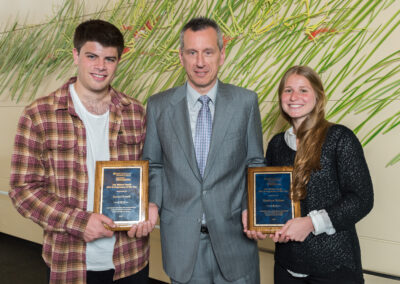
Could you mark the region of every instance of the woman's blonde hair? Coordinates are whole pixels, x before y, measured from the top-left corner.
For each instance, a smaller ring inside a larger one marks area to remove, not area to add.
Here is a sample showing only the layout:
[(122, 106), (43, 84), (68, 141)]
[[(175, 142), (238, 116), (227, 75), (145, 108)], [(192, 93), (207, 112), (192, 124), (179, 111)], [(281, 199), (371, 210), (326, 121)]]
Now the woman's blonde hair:
[(320, 169), (320, 159), (322, 147), (325, 140), (326, 134), (328, 129), (331, 124), (325, 118), (325, 92), (319, 75), (311, 68), (307, 66), (294, 66), (287, 70), (280, 82), (278, 91), (280, 111), (283, 117), (293, 126), (292, 118), (283, 111), (281, 100), (282, 94), (284, 90), (287, 79), (294, 74), (305, 77), (310, 83), (314, 91), (316, 98), (316, 103), (314, 108), (296, 131), (296, 136), (299, 141), (295, 160), (294, 164), (292, 189), (291, 196), (293, 200), (300, 200), (306, 198), (306, 186), (313, 171)]

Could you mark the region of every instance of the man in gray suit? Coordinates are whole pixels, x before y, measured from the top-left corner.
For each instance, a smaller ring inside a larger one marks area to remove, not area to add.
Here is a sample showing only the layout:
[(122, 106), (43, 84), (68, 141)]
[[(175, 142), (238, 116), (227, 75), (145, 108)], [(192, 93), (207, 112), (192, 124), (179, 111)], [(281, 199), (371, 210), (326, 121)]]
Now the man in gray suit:
[(143, 158), (149, 160), (150, 164), (149, 198), (150, 202), (150, 219), (157, 219), (159, 209), (163, 260), (164, 269), (174, 283), (207, 284), (215, 283), (254, 284), (259, 283), (259, 260), (256, 242), (246, 237), (247, 227), (246, 169), (250, 166), (263, 166), (263, 155), (261, 121), (256, 93), (245, 89), (223, 83), (217, 79), (219, 67), (224, 63), (225, 55), (221, 31), (215, 22), (206, 18), (195, 18), (186, 24), (181, 33), (180, 61), (187, 73), (188, 83), (153, 96), (149, 99), (147, 107), (147, 135), (144, 147)]

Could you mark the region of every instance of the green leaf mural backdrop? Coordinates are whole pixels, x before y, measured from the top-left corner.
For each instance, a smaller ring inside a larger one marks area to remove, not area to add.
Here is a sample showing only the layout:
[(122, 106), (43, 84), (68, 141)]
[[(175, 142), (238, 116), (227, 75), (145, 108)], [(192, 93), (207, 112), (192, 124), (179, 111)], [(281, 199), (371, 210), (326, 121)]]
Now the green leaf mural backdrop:
[[(321, 75), (329, 98), (335, 95), (334, 104), (328, 108), (327, 118), (338, 123), (347, 115), (364, 113), (366, 118), (353, 129), (357, 134), (363, 127), (367, 130), (362, 138), (364, 147), (377, 136), (399, 128), (400, 112), (390, 113), (381, 121), (376, 119), (377, 113), (382, 113), (392, 101), (400, 99), (400, 50), (384, 55), (380, 51), (389, 37), (393, 37), (400, 24), (400, 10), (394, 10), (384, 23), (377, 23), (377, 15), (396, 6), (395, 0), (378, 1), (366, 0), (351, 1), (333, 0), (266, 0), (262, 1), (228, 0), (204, 1), (168, 0), (162, 1), (134, 0), (119, 0), (99, 8), (95, 14), (86, 15), (82, 1), (65, 1), (52, 19), (45, 24), (33, 26), (20, 25), (16, 22), (4, 27), (0, 37), (0, 90), (2, 95), (6, 90), (15, 101), (28, 97), (33, 100), (38, 94), (38, 88), (51, 75), (61, 79), (73, 74), (72, 52), (72, 36), (76, 25), (86, 18), (100, 18), (110, 21), (120, 28), (125, 37), (126, 45), (117, 76), (112, 85), (145, 103), (147, 98), (157, 92), (182, 84), (185, 80), (185, 73), (178, 60), (179, 30), (191, 17), (202, 15), (209, 16), (217, 21), (223, 30), (227, 59), (220, 73), (221, 80), (254, 90), (258, 93), (260, 102), (269, 102), (271, 107), (262, 110), (263, 131), (267, 137), (286, 126), (279, 126), (276, 88), (284, 71), (292, 65), (300, 64), (311, 66)], [(400, 152), (387, 164), (392, 165), (400, 161)]]

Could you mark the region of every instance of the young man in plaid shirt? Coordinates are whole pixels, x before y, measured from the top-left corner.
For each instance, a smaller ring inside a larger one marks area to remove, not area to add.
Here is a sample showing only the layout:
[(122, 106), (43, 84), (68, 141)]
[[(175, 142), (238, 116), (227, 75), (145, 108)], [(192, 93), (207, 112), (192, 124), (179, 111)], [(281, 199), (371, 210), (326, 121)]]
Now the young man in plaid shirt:
[(99, 20), (89, 20), (79, 25), (75, 30), (73, 56), (77, 69), (77, 77), (73, 77), (59, 89), (47, 96), (38, 99), (26, 107), (19, 121), (12, 158), (11, 187), (10, 196), (16, 208), (21, 214), (42, 226), (44, 230), (43, 257), (49, 268), (49, 283), (148, 283), (149, 234), (154, 226), (154, 222), (148, 221), (133, 226), (129, 232), (113, 232), (105, 228), (104, 224), (115, 226), (112, 220), (103, 215), (91, 212), (93, 208), (95, 162), (99, 160), (137, 160), (141, 158), (146, 128), (144, 108), (139, 102), (117, 91), (110, 86), (115, 74), (124, 46), (124, 40), (120, 31), (110, 23)]

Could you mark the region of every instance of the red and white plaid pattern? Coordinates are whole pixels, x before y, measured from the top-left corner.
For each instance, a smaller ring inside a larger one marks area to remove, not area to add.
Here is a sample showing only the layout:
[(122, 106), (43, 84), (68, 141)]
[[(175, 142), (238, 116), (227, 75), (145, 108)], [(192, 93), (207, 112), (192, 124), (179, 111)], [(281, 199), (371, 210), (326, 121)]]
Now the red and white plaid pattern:
[[(17, 210), (24, 216), (39, 224), (44, 229), (43, 258), (51, 270), (50, 283), (86, 283), (85, 244), (83, 235), (91, 213), (86, 211), (88, 182), (86, 162), (86, 136), (84, 126), (75, 111), (68, 86), (77, 80), (72, 77), (67, 83), (50, 95), (40, 98), (26, 107), (19, 121), (12, 158), (10, 185), (11, 189), (9, 194)], [(140, 160), (146, 132), (145, 110), (140, 102), (110, 88), (109, 92), (111, 96), (109, 138), (110, 160)], [(130, 239), (125, 232), (117, 232), (113, 259), (115, 266), (115, 279), (126, 277), (140, 270), (148, 263), (149, 251), (149, 238)]]

